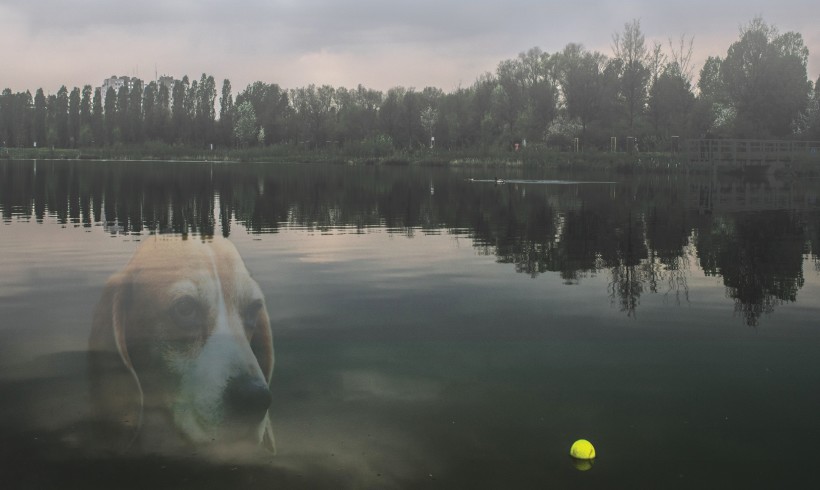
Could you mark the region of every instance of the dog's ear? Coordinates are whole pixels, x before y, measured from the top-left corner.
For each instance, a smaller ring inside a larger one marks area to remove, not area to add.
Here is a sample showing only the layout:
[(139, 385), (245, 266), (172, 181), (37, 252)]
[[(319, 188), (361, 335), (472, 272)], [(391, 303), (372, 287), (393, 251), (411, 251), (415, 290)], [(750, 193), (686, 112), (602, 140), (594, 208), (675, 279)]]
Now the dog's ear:
[[(257, 323), (253, 336), (250, 341), (251, 347), (267, 383), (270, 384), (274, 365), (273, 341), (269, 318), (267, 314), (266, 308), (262, 308), (257, 318)], [(265, 414), (264, 431), (262, 438), (261, 445), (270, 451), (275, 455), (276, 449), (275, 439), (269, 412)]]
[(131, 286), (125, 274), (121, 273), (114, 276), (108, 281), (95, 311), (89, 343), (89, 361), (92, 401), (100, 419), (113, 426), (119, 426), (126, 431), (127, 446), (131, 445), (136, 437), (142, 424), (142, 416), (144, 399), (141, 385), (130, 358), (127, 339), (128, 310), (131, 303)]
[(266, 381), (270, 383), (272, 375), (274, 363), (274, 357), (272, 331), (266, 309), (263, 307), (258, 314), (256, 327), (253, 335), (250, 341), (251, 347), (264, 376)]
[(270, 415), (268, 412), (265, 417), (264, 431), (261, 443), (262, 447), (270, 451), (274, 454), (276, 454), (276, 446), (272, 424), (270, 419)]

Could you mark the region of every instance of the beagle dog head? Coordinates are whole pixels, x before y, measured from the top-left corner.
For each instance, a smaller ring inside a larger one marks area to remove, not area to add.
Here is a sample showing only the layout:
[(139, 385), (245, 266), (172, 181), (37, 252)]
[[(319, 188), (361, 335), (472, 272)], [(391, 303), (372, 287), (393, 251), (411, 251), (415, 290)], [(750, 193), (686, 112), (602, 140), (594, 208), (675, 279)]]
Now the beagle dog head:
[(101, 416), (122, 428), (129, 445), (138, 439), (143, 446), (153, 444), (167, 445), (170, 438), (182, 443), (255, 443), (276, 450), (268, 411), (271, 403), (270, 382), (274, 361), (271, 329), (263, 295), (257, 283), (252, 279), (234, 245), (222, 238), (203, 240), (180, 237), (156, 236), (142, 244), (126, 267), (109, 280), (95, 313), (90, 341), (92, 398)]

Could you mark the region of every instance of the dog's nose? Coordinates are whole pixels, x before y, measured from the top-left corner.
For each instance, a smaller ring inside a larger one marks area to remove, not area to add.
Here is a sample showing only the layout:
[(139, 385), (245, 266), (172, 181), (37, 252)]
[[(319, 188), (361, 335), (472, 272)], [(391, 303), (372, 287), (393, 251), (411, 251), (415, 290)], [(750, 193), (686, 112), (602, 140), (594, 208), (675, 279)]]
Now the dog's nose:
[(227, 407), (228, 416), (233, 420), (240, 421), (257, 422), (262, 419), (272, 400), (271, 392), (263, 379), (248, 375), (243, 375), (229, 380), (225, 395), (225, 403)]

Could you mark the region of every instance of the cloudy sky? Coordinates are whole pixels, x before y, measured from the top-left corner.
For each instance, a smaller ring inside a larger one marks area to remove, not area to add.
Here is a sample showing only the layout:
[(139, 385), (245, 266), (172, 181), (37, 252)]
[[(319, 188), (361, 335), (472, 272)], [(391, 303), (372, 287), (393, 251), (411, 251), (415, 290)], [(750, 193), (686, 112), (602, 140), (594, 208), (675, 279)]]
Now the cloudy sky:
[(0, 0), (0, 44), (3, 54), (0, 66), (0, 87), (17, 91), (41, 87), (52, 94), (61, 86), (98, 85), (110, 75), (137, 75), (152, 80), (155, 73), (198, 78), (204, 71), (219, 80), (230, 78), (235, 92), (257, 79), (291, 88), (313, 83), (352, 87), (360, 84), (382, 90), (398, 85), (420, 88), (431, 85), (449, 91), (461, 85), (470, 85), (482, 72), (493, 71), (498, 63), (534, 46), (553, 53), (572, 41), (611, 55), (611, 35), (633, 19), (639, 19), (648, 41), (694, 34), (696, 68), (709, 55), (724, 56), (729, 45), (738, 38), (738, 27), (759, 15), (782, 31), (799, 31), (810, 50), (809, 77), (815, 81), (820, 73), (820, 13), (815, 0), (755, 0), (660, 2), (656, 0), (494, 1), (416, 0), (408, 3), (389, 0)]

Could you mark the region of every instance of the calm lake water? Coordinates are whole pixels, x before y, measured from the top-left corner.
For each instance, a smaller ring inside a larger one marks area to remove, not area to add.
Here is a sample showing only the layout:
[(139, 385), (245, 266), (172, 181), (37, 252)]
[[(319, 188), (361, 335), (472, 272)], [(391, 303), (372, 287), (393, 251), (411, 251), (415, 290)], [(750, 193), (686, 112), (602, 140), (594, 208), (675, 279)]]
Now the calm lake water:
[[(772, 488), (817, 480), (813, 462), (820, 453), (820, 182), (808, 180), (744, 179), (681, 174), (677, 176), (552, 174), (536, 169), (437, 168), (369, 166), (6, 161), (0, 164), (0, 471), (5, 488)], [(214, 457), (201, 448), (105, 451), (92, 447), (87, 353), (93, 313), (109, 277), (124, 268), (138, 247), (158, 234), (184, 236), (193, 241), (227, 236), (264, 294), (274, 338), (275, 359), (270, 416), (278, 452)], [(599, 457), (583, 472), (568, 455), (571, 443), (583, 437), (593, 442)]]

